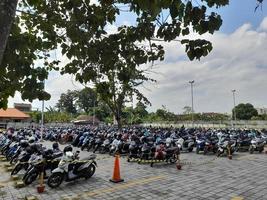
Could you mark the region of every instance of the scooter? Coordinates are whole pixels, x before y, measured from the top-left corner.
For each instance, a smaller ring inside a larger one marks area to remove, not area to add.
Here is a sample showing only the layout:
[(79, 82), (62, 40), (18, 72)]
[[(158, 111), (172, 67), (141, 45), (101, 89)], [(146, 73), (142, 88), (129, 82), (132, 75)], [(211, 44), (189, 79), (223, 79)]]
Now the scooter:
[(51, 171), (50, 172), (55, 169), (56, 169), (60, 161), (60, 157), (63, 155), (62, 152), (54, 153), (48, 150), (49, 151), (45, 152), (42, 156), (42, 154), (36, 157), (35, 156), (35, 160), (32, 160), (32, 164), (28, 168), (23, 178), (25, 185), (29, 185), (30, 184), (37, 179), (38, 175), (42, 173), (40, 172), (44, 172), (46, 174), (47, 171)]
[(49, 187), (54, 188), (58, 187), (63, 181), (69, 182), (80, 178), (84, 178), (87, 179), (91, 177), (95, 172), (97, 164), (95, 163), (96, 155), (94, 154), (90, 155), (89, 158), (83, 160), (79, 160), (79, 151), (78, 151), (74, 154), (74, 156), (72, 152), (66, 152), (66, 155), (63, 156), (57, 168), (53, 170), (51, 175), (49, 177), (47, 183)]
[(182, 138), (179, 138), (177, 142), (177, 146), (178, 146), (180, 151), (185, 151), (192, 152), (194, 147), (194, 141), (193, 139), (189, 137), (189, 138), (185, 140), (185, 139), (181, 137)]
[(132, 158), (140, 158), (140, 148), (138, 144), (134, 141), (131, 141), (130, 144), (129, 148), (129, 152), (128, 156), (127, 161), (130, 162)]
[(266, 142), (261, 138), (255, 138), (251, 140), (251, 146), (250, 144), (249, 151), (251, 155), (252, 153), (253, 155), (254, 151), (259, 151), (259, 153), (262, 153), (264, 149), (264, 146)]
[(199, 154), (200, 151), (204, 151), (206, 142), (207, 141), (203, 138), (198, 138), (200, 139), (196, 139), (196, 154)]
[(26, 171), (29, 165), (28, 162), (31, 156), (31, 152), (27, 150), (26, 150), (22, 152), (21, 152), (19, 156), (18, 155), (18, 160), (15, 165), (14, 169), (12, 170), (11, 175), (13, 175), (17, 174), (20, 170), (25, 169)]
[(218, 141), (214, 139), (207, 139), (205, 142), (204, 150), (203, 154), (205, 155), (209, 153), (210, 152), (214, 153), (214, 154), (218, 151), (218, 147), (217, 143)]
[(167, 148), (162, 144), (156, 146), (156, 150), (154, 156), (150, 165), (152, 168), (154, 164), (153, 160), (160, 160), (164, 161), (168, 163), (176, 163), (179, 158), (179, 156), (180, 152), (178, 147), (173, 147)]
[(110, 144), (110, 139), (106, 138), (108, 139), (105, 139), (99, 150), (99, 153), (103, 154), (107, 152), (109, 152)]
[(219, 142), (218, 144), (217, 157), (220, 157), (221, 155), (226, 154), (229, 158), (230, 160), (232, 157), (232, 155), (235, 151), (237, 147), (236, 148), (236, 144), (237, 144), (235, 140), (231, 140), (226, 138), (222, 138)]

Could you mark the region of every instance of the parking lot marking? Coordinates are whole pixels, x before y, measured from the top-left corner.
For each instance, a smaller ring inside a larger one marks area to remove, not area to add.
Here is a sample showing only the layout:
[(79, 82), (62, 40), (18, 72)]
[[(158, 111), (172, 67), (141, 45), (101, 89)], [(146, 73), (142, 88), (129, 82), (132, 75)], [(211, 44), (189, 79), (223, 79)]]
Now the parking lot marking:
[(167, 177), (165, 176), (154, 176), (152, 177), (145, 178), (138, 180), (132, 181), (128, 183), (120, 184), (116, 186), (108, 188), (104, 188), (95, 190), (88, 192), (82, 193), (84, 194), (80, 194), (77, 196), (82, 196), (84, 195), (88, 197), (93, 196), (100, 195), (104, 193), (114, 192), (115, 191), (129, 188), (134, 186), (147, 184), (154, 181), (159, 180), (165, 179)]
[(236, 196), (238, 197), (234, 197), (230, 200), (244, 200), (244, 198), (240, 196)]

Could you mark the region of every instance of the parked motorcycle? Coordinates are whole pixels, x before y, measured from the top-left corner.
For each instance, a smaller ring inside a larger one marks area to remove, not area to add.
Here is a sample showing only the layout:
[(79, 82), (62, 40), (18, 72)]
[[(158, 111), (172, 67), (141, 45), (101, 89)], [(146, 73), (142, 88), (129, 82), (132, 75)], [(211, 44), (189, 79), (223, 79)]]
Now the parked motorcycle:
[(164, 144), (161, 144), (156, 146), (156, 150), (154, 156), (150, 165), (152, 168), (154, 164), (153, 160), (160, 160), (164, 161), (168, 163), (173, 163), (177, 162), (177, 161), (179, 157), (180, 152), (178, 147), (174, 147), (166, 148)]
[(44, 152), (44, 153), (37, 156), (33, 159), (31, 160), (31, 164), (24, 175), (23, 180), (26, 186), (30, 184), (37, 179), (38, 175), (44, 172), (45, 176), (49, 170), (50, 172), (55, 169), (56, 169), (60, 161), (60, 157), (62, 156), (62, 152), (59, 152), (55, 154), (52, 150), (48, 150)]
[(182, 137), (178, 139), (177, 144), (179, 148), (180, 151), (185, 151), (192, 152), (194, 147), (194, 140), (190, 137), (189, 137), (186, 139), (185, 139)]
[(200, 151), (204, 151), (206, 144), (206, 140), (203, 138), (198, 138), (200, 139), (196, 139), (196, 154), (199, 154)]
[(64, 154), (57, 168), (53, 170), (51, 175), (49, 176), (48, 181), (47, 183), (49, 187), (54, 188), (58, 187), (63, 181), (67, 182), (72, 181), (76, 179), (83, 178), (87, 179), (91, 177), (95, 172), (97, 164), (95, 163), (96, 155), (94, 154), (90, 155), (87, 159), (81, 160), (79, 160), (79, 151), (78, 151), (74, 154), (70, 151), (69, 151), (65, 153)]
[(28, 162), (31, 156), (32, 152), (30, 148), (31, 147), (29, 147), (18, 156), (18, 160), (15, 165), (15, 166), (11, 172), (11, 175), (13, 175), (17, 174), (20, 170), (25, 169), (23, 170), (27, 170), (27, 169), (29, 165)]
[(264, 149), (264, 146), (266, 142), (265, 143), (264, 139), (260, 138), (256, 138), (258, 137), (255, 138), (251, 140), (251, 144), (249, 148), (250, 155), (251, 154), (255, 153), (253, 152), (255, 151), (259, 151), (257, 152), (262, 153)]

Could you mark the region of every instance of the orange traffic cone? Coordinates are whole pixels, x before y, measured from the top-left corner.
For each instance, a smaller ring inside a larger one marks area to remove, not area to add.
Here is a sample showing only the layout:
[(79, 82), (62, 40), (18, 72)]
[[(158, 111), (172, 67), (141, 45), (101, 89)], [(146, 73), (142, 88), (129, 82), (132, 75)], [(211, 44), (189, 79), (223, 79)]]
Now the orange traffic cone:
[(119, 158), (119, 155), (115, 155), (115, 156), (114, 168), (113, 175), (112, 179), (109, 180), (114, 183), (122, 182), (125, 180), (121, 179), (120, 174)]

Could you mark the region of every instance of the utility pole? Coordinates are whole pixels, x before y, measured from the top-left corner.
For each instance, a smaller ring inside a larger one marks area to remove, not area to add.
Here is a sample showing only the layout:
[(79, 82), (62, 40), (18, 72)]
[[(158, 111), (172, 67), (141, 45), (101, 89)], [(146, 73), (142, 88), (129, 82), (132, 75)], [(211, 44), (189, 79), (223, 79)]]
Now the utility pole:
[[(42, 100), (42, 106), (41, 121), (41, 143), (43, 140), (43, 136), (44, 122), (44, 100)], [(45, 81), (43, 81), (44, 89), (45, 87)]]
[(234, 90), (236, 89), (232, 90), (233, 96), (233, 102), (234, 106), (233, 111), (233, 119), (236, 124), (236, 103), (235, 94), (236, 90)]
[(96, 100), (94, 98), (94, 103), (93, 107), (94, 105), (93, 114), (93, 127), (95, 123), (95, 102)]
[(193, 90), (193, 85), (195, 81), (193, 80), (191, 81), (189, 81), (189, 82), (191, 86), (191, 111), (192, 125), (194, 128), (194, 105)]

